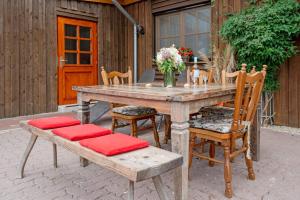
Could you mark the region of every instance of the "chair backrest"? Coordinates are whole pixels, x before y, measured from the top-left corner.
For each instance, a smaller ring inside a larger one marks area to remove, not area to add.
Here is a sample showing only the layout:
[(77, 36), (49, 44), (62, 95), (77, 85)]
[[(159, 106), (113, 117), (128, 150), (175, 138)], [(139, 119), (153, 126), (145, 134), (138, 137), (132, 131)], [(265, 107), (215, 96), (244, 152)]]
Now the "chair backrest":
[[(226, 70), (222, 70), (221, 79), (222, 85), (226, 85), (228, 83), (232, 83), (237, 82), (237, 78), (239, 73), (239, 71), (231, 72), (226, 72)], [(256, 66), (253, 66), (251, 72), (250, 70), (250, 74), (252, 74), (256, 73)], [(264, 66), (266, 66), (265, 64)]]
[(233, 132), (239, 130), (242, 125), (243, 121), (247, 121), (252, 123), (256, 112), (257, 107), (263, 87), (264, 82), (266, 74), (266, 64), (261, 72), (255, 72), (247, 74), (246, 71), (246, 64), (242, 64), (242, 70), (237, 72), (238, 73), (237, 78), (237, 89), (234, 104), (235, 108), (234, 109), (233, 121), (231, 129)]
[(155, 69), (151, 68), (152, 69), (148, 69), (144, 71), (141, 77), (138, 81), (138, 83), (152, 83), (154, 81), (155, 77)]
[(122, 84), (122, 85), (126, 83), (126, 79), (128, 79), (127, 82), (130, 86), (132, 83), (132, 74), (131, 67), (128, 67), (128, 72), (124, 73), (118, 72), (119, 71), (114, 71), (107, 73), (102, 65), (101, 77), (102, 75), (103, 82), (105, 86), (114, 85), (118, 85)]
[(209, 84), (213, 82), (213, 68), (209, 68), (211, 69), (208, 69), (208, 71), (202, 70), (200, 70), (199, 79), (198, 77), (199, 83), (199, 85), (203, 85), (204, 84), (203, 77), (205, 77), (206, 75), (207, 79), (207, 83)]

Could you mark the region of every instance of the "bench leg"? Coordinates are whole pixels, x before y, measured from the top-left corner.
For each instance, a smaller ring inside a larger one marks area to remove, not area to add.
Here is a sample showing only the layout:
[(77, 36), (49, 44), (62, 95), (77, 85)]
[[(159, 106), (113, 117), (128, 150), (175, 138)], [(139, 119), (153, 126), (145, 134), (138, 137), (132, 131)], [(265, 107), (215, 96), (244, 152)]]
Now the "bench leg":
[(55, 168), (57, 168), (57, 145), (55, 144), (53, 144), (53, 163)]
[(167, 197), (165, 187), (160, 176), (159, 175), (152, 178), (152, 179), (154, 183), (156, 190), (158, 193), (160, 200), (168, 200), (169, 198)]
[(80, 157), (80, 166), (83, 167), (87, 167), (89, 163), (88, 160), (82, 157)]
[(134, 182), (133, 181), (129, 181), (128, 196), (128, 200), (134, 200)]
[(38, 137), (37, 135), (32, 134), (29, 142), (23, 156), (18, 170), (19, 174), (19, 178), (23, 178), (24, 176), (24, 169), (28, 158), (30, 153), (31, 153), (31, 151)]

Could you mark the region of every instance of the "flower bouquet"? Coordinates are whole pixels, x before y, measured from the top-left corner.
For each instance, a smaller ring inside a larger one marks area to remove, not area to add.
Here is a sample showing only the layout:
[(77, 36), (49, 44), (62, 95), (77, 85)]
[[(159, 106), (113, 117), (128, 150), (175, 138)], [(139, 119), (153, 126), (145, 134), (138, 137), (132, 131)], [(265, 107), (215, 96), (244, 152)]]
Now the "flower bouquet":
[(193, 52), (191, 48), (188, 48), (182, 47), (180, 48), (179, 49), (179, 54), (181, 55), (184, 62), (188, 62), (191, 56), (193, 56)]
[(180, 72), (181, 72), (185, 70), (185, 65), (179, 52), (175, 47), (173, 44), (171, 47), (167, 48), (162, 48), (157, 54), (156, 63), (160, 72), (164, 74), (164, 86), (167, 87), (172, 87), (176, 85), (175, 71)]

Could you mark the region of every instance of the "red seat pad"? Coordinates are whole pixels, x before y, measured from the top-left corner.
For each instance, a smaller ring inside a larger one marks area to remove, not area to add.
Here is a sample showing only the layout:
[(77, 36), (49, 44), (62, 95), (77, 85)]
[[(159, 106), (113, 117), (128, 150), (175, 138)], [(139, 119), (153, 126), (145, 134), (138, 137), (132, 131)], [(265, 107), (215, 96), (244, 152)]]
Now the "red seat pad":
[(52, 130), (53, 133), (59, 136), (72, 141), (76, 141), (91, 138), (98, 137), (110, 134), (112, 133), (112, 131), (108, 129), (94, 125), (95, 124), (85, 124), (81, 125), (78, 125), (60, 128)]
[(71, 117), (61, 116), (56, 117), (43, 118), (31, 120), (27, 123), (38, 128), (43, 129), (50, 129), (63, 127), (77, 125), (81, 123), (80, 120), (75, 119)]
[(150, 146), (148, 142), (137, 138), (122, 134), (118, 133), (114, 133), (116, 134), (107, 135), (107, 136), (89, 139), (81, 140), (79, 143), (83, 146), (88, 148), (96, 152), (103, 154), (107, 156), (110, 156), (127, 152), (147, 147)]

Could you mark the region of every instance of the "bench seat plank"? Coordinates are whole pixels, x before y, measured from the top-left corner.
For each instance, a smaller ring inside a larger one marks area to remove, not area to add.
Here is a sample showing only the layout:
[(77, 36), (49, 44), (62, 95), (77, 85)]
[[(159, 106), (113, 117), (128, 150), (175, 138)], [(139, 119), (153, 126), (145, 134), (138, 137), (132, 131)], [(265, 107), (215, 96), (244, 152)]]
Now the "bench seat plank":
[(73, 142), (58, 136), (52, 133), (51, 130), (43, 130), (35, 127), (28, 124), (28, 120), (20, 122), (20, 126), (31, 133), (60, 146), (98, 165), (108, 169), (117, 173), (123, 176), (132, 181), (137, 182), (141, 181), (158, 176), (165, 172), (169, 171), (178, 167), (182, 165), (183, 159), (181, 155), (157, 148), (152, 146), (134, 151), (117, 155), (109, 157), (93, 151), (87, 148), (83, 147), (77, 142)]

